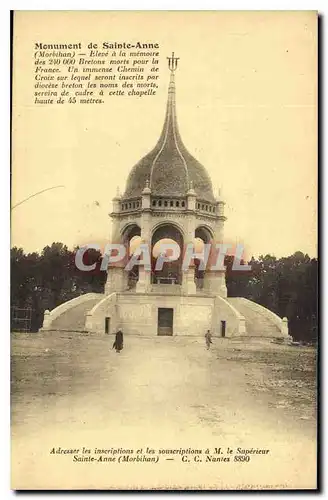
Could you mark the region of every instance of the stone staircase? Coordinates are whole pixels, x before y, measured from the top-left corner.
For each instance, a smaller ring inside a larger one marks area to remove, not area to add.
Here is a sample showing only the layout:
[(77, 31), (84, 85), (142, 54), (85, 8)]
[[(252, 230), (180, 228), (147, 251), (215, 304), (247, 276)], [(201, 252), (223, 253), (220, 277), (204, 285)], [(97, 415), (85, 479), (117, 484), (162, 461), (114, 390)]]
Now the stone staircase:
[(246, 323), (246, 335), (254, 337), (267, 337), (276, 338), (284, 336), (278, 326), (280, 318), (264, 307), (256, 303), (244, 298), (228, 298), (229, 303), (238, 310), (239, 313), (245, 317)]
[(85, 331), (85, 322), (87, 313), (101, 300), (101, 296), (100, 298), (95, 298), (79, 304), (75, 306), (64, 312), (52, 322), (51, 326), (51, 330), (68, 331), (75, 331), (73, 332)]

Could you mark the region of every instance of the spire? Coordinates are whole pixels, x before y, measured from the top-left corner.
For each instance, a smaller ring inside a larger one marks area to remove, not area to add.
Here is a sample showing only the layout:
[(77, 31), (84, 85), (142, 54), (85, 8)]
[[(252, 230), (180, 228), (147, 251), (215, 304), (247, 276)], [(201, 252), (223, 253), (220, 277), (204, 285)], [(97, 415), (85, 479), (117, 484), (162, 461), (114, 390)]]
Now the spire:
[[(175, 196), (184, 197), (190, 189), (190, 181), (194, 180), (192, 189), (200, 199), (215, 202), (211, 180), (203, 165), (197, 159), (193, 157), (182, 142), (177, 122), (176, 111), (176, 103), (175, 76), (179, 59), (173, 52), (171, 56), (167, 58), (168, 62), (169, 78), (168, 92), (164, 124), (159, 139), (153, 148), (143, 157), (139, 161), (130, 172), (127, 182), (124, 198), (140, 196), (144, 189), (150, 189), (154, 196)], [(145, 183), (149, 179), (149, 188)]]
[(191, 180), (189, 184), (189, 189), (187, 193), (188, 196), (192, 196), (196, 197), (196, 193), (195, 193), (193, 185), (193, 181)]
[(183, 183), (180, 187), (186, 193), (189, 186), (189, 182), (188, 169), (185, 157), (186, 148), (183, 144), (179, 131), (177, 122), (176, 111), (175, 73), (179, 58), (175, 56), (173, 51), (172, 56), (168, 58), (168, 67), (170, 71), (170, 78), (168, 90), (168, 95), (165, 119), (162, 132), (155, 148), (158, 151), (153, 161), (150, 176), (150, 188), (157, 181), (159, 177), (167, 176), (169, 172), (159, 172), (159, 165), (162, 165), (162, 168), (169, 169), (168, 161), (175, 159), (175, 169), (176, 182)]
[(222, 193), (222, 186), (218, 187), (218, 193), (216, 199), (217, 202), (223, 204), (225, 204), (224, 199)]
[(172, 52), (172, 56), (171, 57), (167, 57), (168, 61), (168, 66), (172, 74), (176, 70), (177, 66), (177, 61), (181, 58), (174, 57), (174, 52)]
[(146, 195), (151, 194), (150, 184), (149, 179), (147, 179), (145, 185), (145, 186), (142, 192), (143, 195), (148, 194)]
[(121, 198), (121, 196), (119, 186), (117, 186), (116, 190), (116, 194), (114, 198), (112, 199), (115, 200), (120, 200)]
[(175, 137), (175, 143), (177, 139), (182, 143), (178, 128), (176, 113), (176, 100), (175, 77), (175, 72), (177, 68), (177, 62), (180, 58), (174, 57), (174, 52), (172, 52), (172, 57), (167, 57), (168, 61), (168, 67), (170, 71), (170, 77), (168, 91), (168, 97), (167, 101), (166, 114), (163, 129), (160, 138), (158, 142), (163, 144), (168, 139), (169, 133), (173, 133)]

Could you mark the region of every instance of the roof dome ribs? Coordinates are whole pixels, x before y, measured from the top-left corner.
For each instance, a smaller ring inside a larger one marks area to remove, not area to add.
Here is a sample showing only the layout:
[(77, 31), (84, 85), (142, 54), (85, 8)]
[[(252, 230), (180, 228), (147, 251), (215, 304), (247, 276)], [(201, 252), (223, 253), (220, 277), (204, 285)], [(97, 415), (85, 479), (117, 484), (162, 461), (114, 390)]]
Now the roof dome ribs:
[(177, 123), (176, 108), (175, 77), (175, 70), (177, 66), (177, 62), (179, 58), (175, 58), (173, 52), (172, 57), (168, 58), (170, 73), (171, 71), (168, 93), (166, 112), (163, 128), (159, 139), (153, 150), (140, 160), (131, 171), (127, 181), (126, 190), (124, 196), (125, 198), (129, 197), (140, 196), (147, 180), (149, 180), (152, 194), (156, 196), (186, 196), (191, 181), (197, 197), (211, 202), (215, 202), (210, 178), (204, 167), (188, 152), (182, 141)]

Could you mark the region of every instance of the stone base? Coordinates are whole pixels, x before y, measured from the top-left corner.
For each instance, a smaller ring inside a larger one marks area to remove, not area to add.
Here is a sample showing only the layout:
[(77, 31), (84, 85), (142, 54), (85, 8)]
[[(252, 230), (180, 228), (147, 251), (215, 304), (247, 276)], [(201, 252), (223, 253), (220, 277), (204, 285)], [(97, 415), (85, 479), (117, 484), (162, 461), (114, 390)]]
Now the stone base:
[(139, 278), (136, 285), (136, 293), (147, 293), (150, 291), (151, 285), (151, 277), (150, 272), (145, 271), (143, 268), (139, 268)]
[(127, 335), (155, 336), (161, 334), (159, 320), (162, 309), (171, 309), (170, 313), (173, 320), (168, 331), (171, 336), (182, 335), (203, 337), (208, 329), (215, 336), (222, 336), (222, 321), (225, 321), (225, 337), (231, 337), (239, 334), (239, 317), (224, 300), (217, 301), (215, 297), (192, 295), (188, 296), (182, 295), (122, 292), (124, 293), (114, 293), (101, 303), (99, 307), (87, 318), (89, 331), (104, 334), (106, 317), (111, 326), (110, 332), (117, 324)]
[(128, 273), (121, 267), (112, 267), (108, 269), (107, 281), (105, 287), (105, 294), (108, 295), (114, 292), (119, 292), (127, 290), (128, 286)]
[(196, 293), (195, 272), (194, 268), (191, 267), (183, 273), (182, 284), (182, 291), (183, 295), (195, 295)]
[(208, 271), (204, 277), (204, 291), (210, 294), (217, 295), (227, 298), (227, 290), (225, 278), (225, 272), (215, 271)]

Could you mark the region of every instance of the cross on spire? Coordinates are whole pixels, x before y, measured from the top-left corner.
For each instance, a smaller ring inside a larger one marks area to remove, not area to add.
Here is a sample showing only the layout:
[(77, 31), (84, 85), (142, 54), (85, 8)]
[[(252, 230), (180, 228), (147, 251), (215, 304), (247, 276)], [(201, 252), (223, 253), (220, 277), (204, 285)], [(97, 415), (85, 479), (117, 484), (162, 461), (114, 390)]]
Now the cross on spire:
[(181, 58), (175, 57), (174, 56), (174, 52), (172, 52), (172, 56), (171, 57), (167, 57), (168, 61), (168, 66), (170, 71), (173, 72), (176, 70), (177, 66), (177, 61)]

